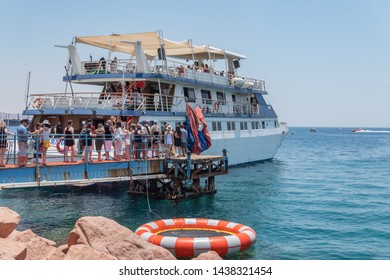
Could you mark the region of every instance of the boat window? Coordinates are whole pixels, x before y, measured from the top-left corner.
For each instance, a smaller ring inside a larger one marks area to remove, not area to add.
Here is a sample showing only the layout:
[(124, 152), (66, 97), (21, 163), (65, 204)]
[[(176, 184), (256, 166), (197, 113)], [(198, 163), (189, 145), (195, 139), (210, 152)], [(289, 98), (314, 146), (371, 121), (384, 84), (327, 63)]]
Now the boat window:
[(217, 101), (218, 100), (220, 105), (226, 105), (226, 100), (225, 93), (223, 92), (216, 92), (217, 97)]
[(185, 87), (183, 88), (185, 99), (186, 97), (187, 102), (194, 102), (192, 103), (196, 102), (195, 92), (194, 88), (189, 88)]
[(248, 127), (247, 122), (240, 122), (240, 130), (248, 130)]
[(235, 102), (236, 102), (236, 97), (233, 93), (232, 97), (232, 101)]
[(211, 92), (207, 90), (201, 90), (202, 99), (202, 103), (205, 104), (212, 104), (211, 96)]
[(222, 130), (222, 126), (221, 122), (212, 122), (212, 130), (215, 131), (220, 131)]
[(230, 131), (234, 131), (235, 129), (235, 122), (227, 122), (227, 130)]
[(260, 128), (259, 123), (260, 122), (256, 121), (251, 123), (252, 125), (252, 130), (259, 129)]
[(262, 125), (262, 129), (265, 129), (265, 122), (263, 120)]

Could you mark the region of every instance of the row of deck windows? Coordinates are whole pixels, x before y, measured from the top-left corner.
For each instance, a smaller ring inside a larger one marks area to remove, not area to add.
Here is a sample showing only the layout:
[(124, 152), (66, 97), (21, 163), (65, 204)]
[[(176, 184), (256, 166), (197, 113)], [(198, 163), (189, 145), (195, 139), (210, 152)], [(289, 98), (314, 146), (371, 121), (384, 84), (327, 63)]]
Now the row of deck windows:
[[(194, 88), (184, 87), (183, 89), (184, 95), (186, 98), (187, 102), (190, 102), (195, 103), (196, 101), (195, 89)], [(207, 90), (201, 90), (202, 102), (204, 104), (208, 104), (208, 105), (212, 104), (212, 102), (211, 91)], [(226, 105), (226, 97), (224, 92), (217, 91), (216, 93), (217, 101), (218, 101), (220, 105)]]
[[(260, 122), (258, 121), (252, 121), (251, 124), (251, 128), (252, 130), (256, 130), (270, 128), (270, 123), (271, 125), (272, 123), (275, 128), (279, 127), (279, 125), (277, 121), (272, 122), (268, 122), (262, 121), (261, 124), (261, 128), (260, 126)], [(226, 122), (226, 130), (229, 131), (235, 131), (236, 127), (236, 122), (232, 121), (228, 121), (230, 122)], [(222, 131), (222, 122), (212, 122), (212, 131)], [(248, 122), (240, 122), (240, 130), (243, 131), (248, 130)]]

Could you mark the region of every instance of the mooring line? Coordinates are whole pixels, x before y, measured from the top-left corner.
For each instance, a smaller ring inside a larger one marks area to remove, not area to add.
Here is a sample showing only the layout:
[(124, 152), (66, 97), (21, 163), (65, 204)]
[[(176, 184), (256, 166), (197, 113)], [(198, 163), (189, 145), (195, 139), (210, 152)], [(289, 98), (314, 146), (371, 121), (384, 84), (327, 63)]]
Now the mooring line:
[(149, 188), (148, 171), (148, 165), (147, 154), (145, 158), (146, 166), (146, 187), (147, 201), (149, 212), (150, 212), (155, 215), (160, 219), (162, 220), (162, 218), (152, 210), (150, 205), (148, 189)]

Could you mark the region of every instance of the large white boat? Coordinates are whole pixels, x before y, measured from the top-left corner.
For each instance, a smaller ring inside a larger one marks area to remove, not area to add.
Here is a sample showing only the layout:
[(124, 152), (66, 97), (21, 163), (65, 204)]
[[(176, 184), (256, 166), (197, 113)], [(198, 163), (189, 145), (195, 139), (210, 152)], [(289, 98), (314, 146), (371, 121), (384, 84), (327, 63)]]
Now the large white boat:
[[(264, 97), (267, 93), (264, 81), (239, 75), (240, 61), (246, 59), (243, 55), (206, 45), (202, 46), (193, 45), (192, 40), (177, 42), (164, 38), (161, 31), (130, 34), (116, 34), (100, 36), (75, 37), (71, 45), (61, 46), (69, 50), (69, 60), (63, 80), (67, 85), (67, 89), (64, 93), (28, 94), (27, 106), (24, 114), (33, 116), (31, 126), (48, 119), (52, 125), (60, 121), (64, 124), (72, 118), (76, 132), (81, 130), (83, 120), (92, 119), (95, 125), (106, 120), (112, 116), (117, 116), (127, 121), (136, 122), (153, 121), (161, 125), (165, 122), (173, 126), (186, 121), (186, 104), (194, 108), (198, 106), (202, 109), (212, 141), (212, 146), (204, 153), (221, 155), (223, 149), (227, 150), (229, 158), (229, 165), (236, 165), (272, 159), (288, 130), (286, 123), (280, 122), (272, 106), (266, 103)], [(95, 60), (82, 61), (77, 50), (80, 44), (106, 49), (108, 53), (106, 57)], [(74, 84), (90, 85), (95, 89), (99, 86), (99, 90), (92, 92), (77, 92), (73, 90)]]

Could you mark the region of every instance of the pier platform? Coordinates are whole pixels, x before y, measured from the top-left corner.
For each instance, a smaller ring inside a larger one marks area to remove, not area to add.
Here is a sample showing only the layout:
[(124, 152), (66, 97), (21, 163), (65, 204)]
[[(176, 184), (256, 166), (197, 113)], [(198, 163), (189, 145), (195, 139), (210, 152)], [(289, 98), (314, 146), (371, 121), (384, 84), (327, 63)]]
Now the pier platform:
[[(141, 195), (165, 199), (182, 200), (189, 197), (215, 193), (215, 176), (228, 174), (227, 156), (213, 156), (189, 154), (185, 157), (165, 158), (152, 158), (136, 160), (107, 160), (87, 162), (81, 160), (74, 162), (64, 162), (52, 160), (45, 165), (33, 163), (23, 167), (13, 164), (9, 164), (5, 167), (0, 168), (0, 190), (35, 188), (52, 189), (65, 187), (69, 189), (99, 188), (99, 184), (110, 184), (119, 182), (128, 183), (129, 187), (129, 195)], [(205, 178), (206, 182), (204, 186), (200, 185), (200, 178)]]

